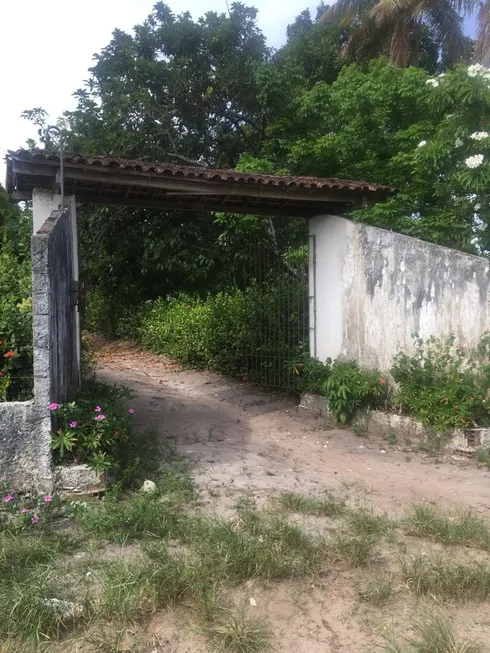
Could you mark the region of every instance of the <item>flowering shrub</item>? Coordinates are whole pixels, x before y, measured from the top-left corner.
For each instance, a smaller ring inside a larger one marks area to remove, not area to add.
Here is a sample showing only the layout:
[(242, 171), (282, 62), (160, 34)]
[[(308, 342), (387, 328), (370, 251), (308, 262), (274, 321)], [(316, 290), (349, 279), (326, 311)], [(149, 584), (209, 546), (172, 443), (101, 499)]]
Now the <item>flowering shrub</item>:
[(478, 346), (468, 351), (456, 346), (454, 335), (444, 341), (433, 337), (426, 340), (417, 337), (415, 354), (411, 356), (401, 353), (396, 357), (391, 373), (400, 387), (394, 397), (394, 403), (424, 423), (432, 425), (435, 431), (443, 431), (453, 428), (480, 427), (490, 425), (490, 333), (482, 335)]
[(33, 375), (32, 370), (32, 317), (30, 251), (30, 238), (32, 231), (31, 220), (27, 212), (20, 212), (9, 202), (5, 192), (0, 187), (0, 401), (24, 400), (32, 396)]
[(41, 494), (34, 492), (19, 494), (12, 490), (10, 485), (5, 477), (0, 477), (0, 529), (15, 532), (36, 528), (41, 528), (45, 529), (61, 511), (61, 498), (47, 494)]
[[(122, 387), (112, 387), (96, 383), (91, 386), (89, 396), (83, 395), (77, 401), (61, 404), (53, 402), (49, 406), (56, 424), (55, 430), (52, 434), (52, 447), (59, 462), (87, 463), (99, 474), (117, 465), (117, 451), (122, 443), (130, 441), (132, 430), (132, 418), (135, 412), (132, 408), (128, 410), (123, 407), (121, 400), (131, 396), (129, 391)], [(99, 401), (92, 400), (92, 394), (94, 390), (99, 393)]]

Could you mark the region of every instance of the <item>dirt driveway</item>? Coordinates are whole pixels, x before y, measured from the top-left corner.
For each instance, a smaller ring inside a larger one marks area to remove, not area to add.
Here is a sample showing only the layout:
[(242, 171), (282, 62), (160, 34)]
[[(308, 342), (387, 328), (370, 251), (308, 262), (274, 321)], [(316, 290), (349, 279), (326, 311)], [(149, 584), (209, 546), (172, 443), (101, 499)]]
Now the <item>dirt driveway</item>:
[(455, 462), (448, 457), (437, 461), (383, 442), (358, 437), (347, 429), (325, 429), (320, 421), (297, 408), (297, 399), (291, 396), (255, 388), (213, 373), (181, 369), (165, 357), (141, 351), (130, 342), (98, 343), (98, 375), (101, 380), (130, 386), (137, 394), (134, 402), (139, 426), (156, 428), (162, 438), (171, 437), (181, 453), (193, 464), (195, 477), (206, 499), (213, 504), (220, 495), (219, 510), (226, 509), (225, 496), (231, 506), (238, 494), (251, 493), (258, 502), (277, 492), (291, 490), (304, 493), (359, 484), (368, 490), (372, 502), (382, 508), (394, 510), (412, 501), (429, 500), (448, 505), (469, 505), (482, 514), (490, 514), (490, 471), (470, 463)]

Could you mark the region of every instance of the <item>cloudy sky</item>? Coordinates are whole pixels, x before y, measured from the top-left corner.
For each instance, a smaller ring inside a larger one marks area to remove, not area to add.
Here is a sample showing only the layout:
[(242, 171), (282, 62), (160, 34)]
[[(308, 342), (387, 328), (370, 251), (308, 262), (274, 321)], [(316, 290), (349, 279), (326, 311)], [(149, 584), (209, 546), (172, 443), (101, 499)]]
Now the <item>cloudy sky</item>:
[[(49, 114), (51, 124), (65, 110), (74, 107), (72, 94), (88, 76), (87, 71), (91, 65), (93, 53), (99, 52), (110, 40), (112, 32), (116, 27), (128, 31), (136, 24), (141, 23), (150, 12), (156, 0), (86, 0), (82, 2), (71, 0), (16, 0), (2, 3), (1, 15), (2, 33), (0, 40), (0, 60), (2, 68), (0, 102), (0, 183), (4, 184), (5, 176), (4, 157), (7, 149), (16, 149), (24, 145), (27, 138), (36, 136), (35, 129), (19, 116), (23, 110), (42, 106)], [(317, 3), (306, 0), (291, 0), (287, 3), (274, 0), (250, 0), (251, 4), (259, 9), (259, 23), (271, 46), (279, 46), (284, 42), (287, 25), (308, 6), (314, 11)], [(189, 10), (195, 19), (209, 10), (226, 11), (226, 0), (166, 0), (176, 14)]]

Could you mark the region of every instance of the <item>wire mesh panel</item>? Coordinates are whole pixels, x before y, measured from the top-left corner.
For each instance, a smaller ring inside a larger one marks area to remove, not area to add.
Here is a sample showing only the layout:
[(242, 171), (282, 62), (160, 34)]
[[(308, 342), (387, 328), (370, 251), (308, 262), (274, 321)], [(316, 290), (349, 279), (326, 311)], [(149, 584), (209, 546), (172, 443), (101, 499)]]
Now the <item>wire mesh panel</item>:
[(309, 310), (308, 287), (308, 254), (306, 245), (289, 253), (277, 254), (265, 249), (258, 248), (250, 253), (247, 259), (245, 299), (247, 343), (246, 361), (247, 379), (252, 382), (272, 387), (289, 389), (294, 387), (294, 378), (290, 371), (293, 362), (303, 357), (308, 351), (308, 314)]

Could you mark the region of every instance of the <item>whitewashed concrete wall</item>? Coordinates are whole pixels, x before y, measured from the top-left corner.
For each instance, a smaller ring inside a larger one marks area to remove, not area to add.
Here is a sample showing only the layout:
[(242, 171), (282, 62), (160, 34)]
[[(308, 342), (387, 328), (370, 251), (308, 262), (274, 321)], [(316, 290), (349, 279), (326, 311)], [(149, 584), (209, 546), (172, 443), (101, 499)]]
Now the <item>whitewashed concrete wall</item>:
[(310, 266), (315, 266), (314, 273), (310, 268), (310, 278), (315, 277), (315, 297), (314, 304), (315, 338), (311, 338), (311, 353), (321, 360), (340, 357), (357, 360), (363, 365), (388, 371), (397, 352), (413, 350), (413, 331), (422, 337), (456, 335), (458, 344), (469, 346), (477, 343), (482, 333), (490, 329), (490, 264), (488, 260), (359, 223), (335, 216), (319, 216), (310, 220), (310, 233), (315, 243), (315, 257), (310, 257)]

